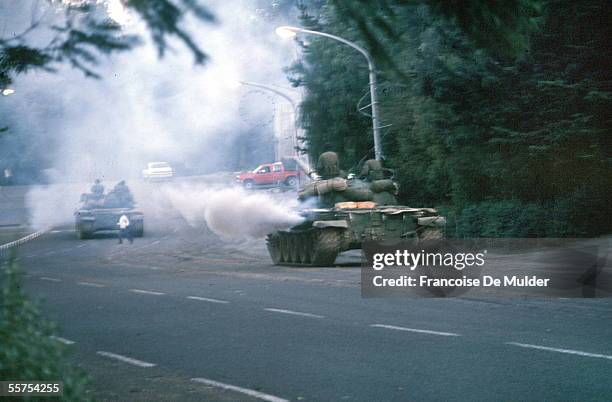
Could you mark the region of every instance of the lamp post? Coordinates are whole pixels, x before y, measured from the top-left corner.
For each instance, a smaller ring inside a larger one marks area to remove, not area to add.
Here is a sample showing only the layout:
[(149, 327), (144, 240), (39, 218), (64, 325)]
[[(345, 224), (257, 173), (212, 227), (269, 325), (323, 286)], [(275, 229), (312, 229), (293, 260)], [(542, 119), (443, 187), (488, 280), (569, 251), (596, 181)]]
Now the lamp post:
[(369, 71), (369, 82), (371, 102), (372, 119), (374, 143), (375, 159), (382, 160), (382, 154), (379, 119), (377, 91), (377, 82), (375, 66), (372, 58), (368, 51), (355, 43), (340, 37), (327, 33), (289, 26), (281, 26), (276, 29), (276, 33), (283, 38), (288, 38), (293, 37), (300, 33), (322, 36), (345, 44), (353, 48), (363, 55), (367, 60)]

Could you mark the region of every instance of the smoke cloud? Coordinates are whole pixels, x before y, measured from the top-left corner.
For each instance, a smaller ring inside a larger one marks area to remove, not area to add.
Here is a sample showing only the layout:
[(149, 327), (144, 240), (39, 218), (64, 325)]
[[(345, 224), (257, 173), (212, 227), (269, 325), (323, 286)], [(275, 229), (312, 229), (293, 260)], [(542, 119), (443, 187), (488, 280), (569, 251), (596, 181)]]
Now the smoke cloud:
[(193, 227), (205, 222), (212, 231), (226, 240), (233, 239), (260, 238), (275, 230), (288, 228), (302, 222), (303, 218), (297, 213), (298, 203), (294, 196), (281, 194), (275, 195), (265, 192), (248, 192), (238, 187), (224, 188), (196, 188), (192, 186), (164, 187), (164, 194), (173, 206)]
[[(33, 171), (52, 171), (48, 187), (34, 187), (27, 196), (32, 227), (40, 228), (69, 223), (81, 193), (87, 191), (92, 180), (99, 177), (108, 185), (126, 177), (132, 187), (148, 161), (168, 161), (178, 169), (197, 174), (236, 170), (270, 161), (273, 157), (273, 119), (276, 109), (274, 96), (236, 85), (238, 80), (288, 86), (283, 70), (295, 57), (294, 44), (279, 40), (274, 33), (275, 26), (290, 22), (294, 11), (281, 10), (277, 14), (268, 1), (232, 0), (204, 2), (218, 19), (216, 25), (187, 19), (187, 30), (211, 58), (205, 66), (194, 66), (192, 53), (179, 42), (170, 42), (170, 49), (161, 60), (142, 23), (121, 13), (120, 2), (111, 1), (108, 10), (111, 17), (122, 24), (127, 33), (139, 33), (145, 42), (131, 52), (106, 57), (96, 69), (103, 79), (97, 80), (84, 77), (81, 72), (60, 65), (54, 74), (36, 72), (16, 77), (14, 85), (16, 92), (3, 105), (0, 117), (22, 141), (8, 143), (6, 150), (19, 161), (12, 166), (25, 165)], [(288, 207), (278, 207), (279, 201), (266, 194), (248, 194), (240, 189), (212, 189), (189, 185), (163, 186), (163, 202), (169, 201), (189, 223), (196, 224), (203, 219), (213, 231), (223, 237), (258, 237), (275, 228), (286, 227), (299, 222), (299, 217)], [(50, 3), (28, 0), (18, 5), (2, 6), (4, 28), (17, 33), (26, 28), (31, 16), (47, 13), (48, 26), (58, 14), (49, 11)], [(241, 138), (260, 138), (264, 151), (254, 153)], [(46, 32), (39, 28), (35, 34), (36, 41), (44, 43)], [(23, 169), (16, 168), (15, 175), (25, 174)], [(151, 208), (153, 214), (164, 208)]]

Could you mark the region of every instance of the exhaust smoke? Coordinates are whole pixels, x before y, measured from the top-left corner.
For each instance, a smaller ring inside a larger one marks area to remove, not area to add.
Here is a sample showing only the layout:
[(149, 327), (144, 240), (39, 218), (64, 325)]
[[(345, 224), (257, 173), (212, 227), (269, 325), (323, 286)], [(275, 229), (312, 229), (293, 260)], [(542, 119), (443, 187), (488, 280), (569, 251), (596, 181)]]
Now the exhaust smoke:
[(238, 187), (224, 188), (195, 188), (190, 185), (180, 187), (168, 187), (164, 189), (164, 193), (172, 205), (190, 225), (195, 226), (205, 223), (214, 233), (226, 240), (231, 240), (253, 238), (260, 238), (275, 230), (288, 228), (302, 222), (303, 218), (295, 211), (299, 204), (294, 196), (282, 194), (274, 195), (263, 192), (248, 192)]

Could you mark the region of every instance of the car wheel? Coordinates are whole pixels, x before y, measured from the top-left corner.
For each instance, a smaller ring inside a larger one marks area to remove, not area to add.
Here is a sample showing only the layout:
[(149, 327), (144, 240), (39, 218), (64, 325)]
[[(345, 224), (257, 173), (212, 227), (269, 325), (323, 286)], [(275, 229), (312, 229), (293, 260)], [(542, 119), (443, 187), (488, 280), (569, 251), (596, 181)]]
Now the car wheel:
[(291, 187), (295, 187), (297, 184), (297, 178), (295, 176), (291, 176), (286, 180), (286, 184)]
[(245, 189), (252, 189), (254, 186), (254, 182), (251, 180), (248, 180), (244, 181), (243, 185)]

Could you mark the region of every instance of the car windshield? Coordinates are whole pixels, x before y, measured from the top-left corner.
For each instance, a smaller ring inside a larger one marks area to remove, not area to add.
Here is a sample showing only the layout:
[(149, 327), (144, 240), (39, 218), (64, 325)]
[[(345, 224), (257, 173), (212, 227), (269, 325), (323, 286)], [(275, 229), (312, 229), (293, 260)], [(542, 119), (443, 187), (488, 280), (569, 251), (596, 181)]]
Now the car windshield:
[(149, 164), (150, 168), (168, 168), (170, 167), (168, 163), (164, 162), (160, 162), (156, 163), (151, 163)]

